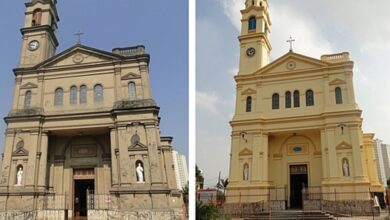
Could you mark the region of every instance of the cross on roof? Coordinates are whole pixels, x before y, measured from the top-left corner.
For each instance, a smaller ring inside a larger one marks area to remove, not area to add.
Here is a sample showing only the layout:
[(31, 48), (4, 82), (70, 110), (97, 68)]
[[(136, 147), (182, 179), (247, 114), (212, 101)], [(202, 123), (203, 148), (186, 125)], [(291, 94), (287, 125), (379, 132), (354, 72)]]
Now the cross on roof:
[(74, 34), (74, 35), (78, 37), (78, 42), (76, 43), (80, 44), (81, 42), (81, 35), (84, 35), (84, 33), (80, 32), (80, 29), (78, 32)]
[(292, 43), (296, 40), (291, 38), (293, 37), (290, 36), (289, 40), (285, 41), (288, 42), (290, 45), (290, 50), (292, 53), (293, 50)]

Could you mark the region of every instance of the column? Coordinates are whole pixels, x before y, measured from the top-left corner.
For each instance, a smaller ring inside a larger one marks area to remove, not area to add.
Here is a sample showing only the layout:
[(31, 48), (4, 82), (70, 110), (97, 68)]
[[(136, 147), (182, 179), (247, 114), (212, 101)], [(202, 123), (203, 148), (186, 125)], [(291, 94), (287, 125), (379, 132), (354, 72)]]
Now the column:
[(20, 92), (20, 87), (22, 80), (20, 77), (17, 77), (15, 80), (15, 85), (13, 99), (12, 110), (14, 110), (18, 109), (19, 105), (18, 107)]
[(44, 107), (44, 77), (43, 72), (40, 72), (38, 76), (38, 85), (36, 99), (36, 104), (32, 103), (32, 106), (35, 106), (43, 109)]
[(229, 173), (230, 172), (229, 178), (229, 182), (233, 183), (237, 183), (238, 181), (242, 180), (242, 178), (240, 174), (239, 159), (239, 137), (240, 139), (239, 135), (236, 135), (232, 134), (231, 140), (231, 144), (230, 163)]
[(12, 154), (15, 138), (15, 131), (12, 129), (7, 129), (6, 131), (4, 145), (4, 156), (2, 164), (1, 176), (0, 185), (1, 189), (6, 189), (8, 186), (8, 184), (12, 184), (12, 182), (10, 182), (10, 174), (11, 160)]
[(34, 188), (34, 183), (36, 172), (36, 165), (37, 165), (36, 161), (38, 156), (37, 153), (37, 148), (39, 132), (37, 128), (36, 130), (30, 131), (30, 135), (29, 140), (25, 141), (25, 146), (27, 146), (29, 151), (27, 167), (24, 171), (23, 177), (26, 177), (25, 182), (25, 186), (28, 188)]
[(351, 71), (345, 73), (346, 79), (346, 84), (347, 94), (343, 93), (343, 99), (344, 101), (344, 97), (348, 97), (348, 99), (347, 103), (350, 104), (354, 104), (356, 105), (354, 90), (353, 83), (353, 72)]
[(133, 167), (134, 166), (130, 163), (130, 159), (128, 153), (128, 142), (127, 140), (129, 139), (125, 125), (117, 128), (118, 135), (117, 144), (119, 151), (119, 156), (118, 154), (120, 170), (119, 168), (120, 182), (122, 187), (123, 186), (128, 186), (131, 184), (132, 180), (131, 178), (133, 173), (136, 172), (132, 169)]
[(121, 88), (122, 90), (121, 81), (121, 69), (119, 65), (117, 64), (114, 69), (115, 72), (114, 77), (114, 84), (115, 88), (114, 92), (115, 97), (115, 101), (119, 101), (122, 100), (122, 95)]
[(118, 165), (117, 156), (116, 152), (118, 151), (118, 147), (116, 139), (117, 131), (115, 128), (111, 128), (110, 133), (110, 137), (111, 161), (111, 167), (112, 171), (111, 176), (112, 182), (112, 186), (115, 187), (119, 186), (118, 170)]
[(337, 158), (335, 142), (335, 129), (333, 128), (327, 128), (326, 131), (327, 146), (326, 146), (328, 149), (328, 155), (329, 173), (329, 177), (331, 178), (335, 178), (339, 177)]
[(355, 177), (356, 178), (363, 178), (364, 176), (363, 171), (363, 167), (361, 154), (361, 150), (360, 146), (363, 144), (360, 141), (360, 127), (358, 126), (352, 126), (350, 127), (351, 137), (352, 150), (353, 162), (353, 166)]
[(250, 179), (255, 182), (256, 182), (260, 181), (262, 174), (263, 171), (262, 170), (263, 165), (261, 164), (262, 162), (262, 155), (260, 155), (260, 149), (263, 149), (262, 142), (261, 144), (262, 138), (261, 134), (255, 134), (254, 136), (253, 134), (252, 157), (252, 167), (250, 167), (251, 172), (250, 172), (252, 176), (251, 177)]
[(262, 178), (263, 182), (267, 182), (267, 184), (269, 180), (268, 171), (269, 164), (268, 155), (269, 150), (268, 139), (268, 135), (267, 133), (263, 133), (262, 136), (263, 154), (263, 162), (262, 166), (263, 172)]
[(161, 184), (162, 180), (160, 170), (160, 162), (158, 158), (158, 150), (157, 148), (159, 143), (157, 139), (158, 138), (157, 133), (156, 135), (157, 130), (154, 123), (149, 123), (151, 124), (145, 124), (149, 153), (150, 172), (151, 176), (151, 181), (152, 185), (155, 184)]
[(39, 164), (39, 169), (38, 174), (39, 172), (38, 181), (38, 187), (44, 189), (42, 190), (46, 189), (46, 182), (47, 168), (47, 164), (48, 146), (48, 132), (46, 131), (42, 132), (41, 133), (41, 137), (40, 152), (41, 154)]
[(322, 159), (321, 157), (322, 162), (323, 178), (325, 180), (327, 180), (329, 176), (328, 167), (328, 157), (326, 149), (327, 143), (326, 136), (326, 132), (325, 130), (321, 130), (321, 145)]
[[(143, 63), (143, 65), (141, 64), (139, 68), (140, 69), (141, 79), (142, 89), (143, 95), (143, 99), (151, 99), (152, 95), (151, 94), (150, 82), (149, 75), (148, 67), (147, 63)], [(137, 91), (139, 91), (138, 89)]]

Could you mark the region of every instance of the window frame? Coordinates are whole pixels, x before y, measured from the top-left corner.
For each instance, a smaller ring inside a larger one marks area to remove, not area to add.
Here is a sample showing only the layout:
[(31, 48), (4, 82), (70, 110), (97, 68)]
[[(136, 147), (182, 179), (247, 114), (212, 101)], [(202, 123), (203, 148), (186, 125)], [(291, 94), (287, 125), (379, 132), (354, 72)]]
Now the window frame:
[(252, 97), (251, 96), (247, 96), (246, 99), (246, 112), (252, 112)]
[(306, 104), (306, 106), (314, 106), (314, 94), (313, 90), (309, 89), (305, 92)]
[(63, 104), (63, 100), (64, 92), (63, 88), (59, 87), (55, 89), (54, 94), (54, 106), (62, 106)]
[(272, 98), (272, 109), (275, 110), (280, 108), (280, 95), (277, 93), (273, 93)]
[(342, 89), (340, 87), (336, 87), (335, 90), (335, 103), (338, 104), (343, 104)]
[(94, 87), (94, 103), (102, 103), (104, 99), (104, 88), (102, 84), (96, 84)]
[(296, 108), (300, 107), (300, 94), (299, 90), (295, 90), (293, 93), (293, 103), (294, 101), (293, 105), (295, 109)]

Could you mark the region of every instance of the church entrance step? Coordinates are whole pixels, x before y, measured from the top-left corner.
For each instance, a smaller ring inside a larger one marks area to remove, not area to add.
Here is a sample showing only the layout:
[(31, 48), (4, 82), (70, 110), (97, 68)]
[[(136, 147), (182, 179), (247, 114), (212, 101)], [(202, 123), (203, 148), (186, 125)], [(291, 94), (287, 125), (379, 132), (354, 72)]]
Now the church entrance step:
[(269, 213), (269, 212), (260, 213), (255, 215), (248, 216), (243, 219), (248, 220), (264, 220), (268, 219), (277, 220), (299, 220), (303, 219), (308, 220), (334, 220), (333, 216), (330, 215), (326, 213), (319, 211), (313, 211), (303, 212), (299, 210), (289, 210), (287, 211), (278, 211)]

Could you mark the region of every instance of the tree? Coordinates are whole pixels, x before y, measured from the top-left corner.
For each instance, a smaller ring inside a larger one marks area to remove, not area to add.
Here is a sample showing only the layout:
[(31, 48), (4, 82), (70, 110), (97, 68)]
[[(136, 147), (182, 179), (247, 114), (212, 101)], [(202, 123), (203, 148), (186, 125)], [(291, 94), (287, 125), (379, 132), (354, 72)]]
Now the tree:
[(189, 197), (189, 184), (187, 181), (187, 183), (182, 189), (183, 201), (185, 205), (187, 213), (188, 214)]
[(203, 189), (204, 182), (204, 178), (202, 174), (202, 172), (198, 167), (196, 164), (196, 185), (197, 189)]
[(213, 204), (209, 203), (205, 203), (202, 201), (196, 201), (196, 220), (208, 220), (212, 219), (213, 220), (218, 218), (219, 216), (218, 210)]

